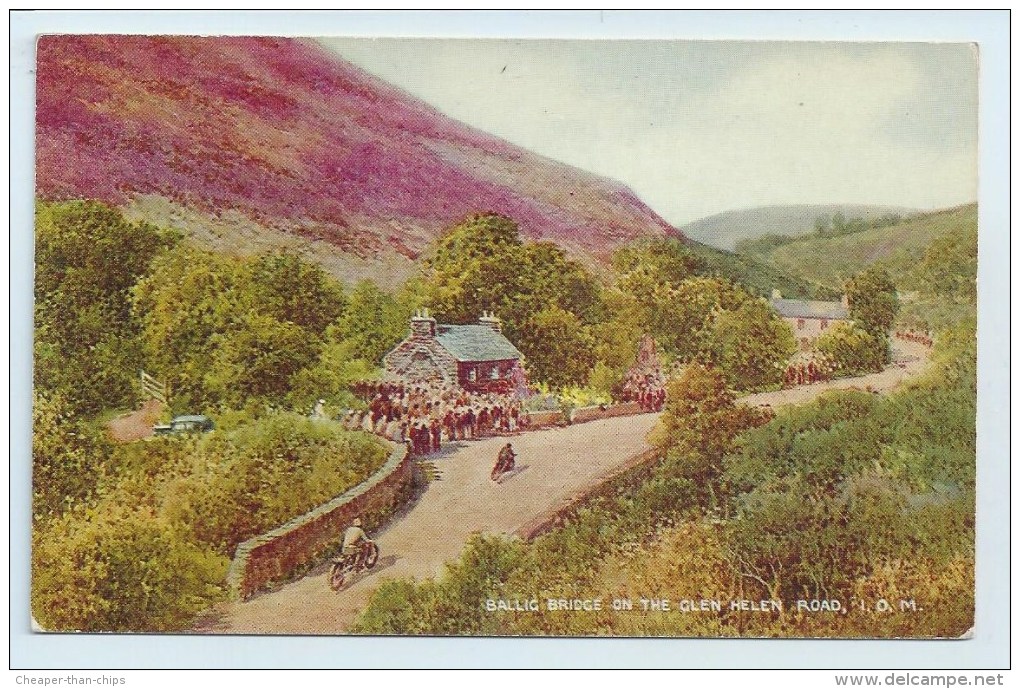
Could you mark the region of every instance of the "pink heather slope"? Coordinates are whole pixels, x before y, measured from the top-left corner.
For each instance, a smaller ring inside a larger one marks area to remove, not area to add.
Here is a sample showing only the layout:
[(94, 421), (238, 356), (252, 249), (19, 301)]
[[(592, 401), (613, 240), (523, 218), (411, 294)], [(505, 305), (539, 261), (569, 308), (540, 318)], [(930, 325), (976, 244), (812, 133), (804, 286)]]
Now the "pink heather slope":
[(333, 56), (313, 42), (293, 39), (114, 36), (46, 36), (38, 41), (36, 193), (44, 199), (95, 197), (121, 206), (142, 195), (158, 195), (213, 218), (234, 210), (253, 225), (327, 241), (346, 252), (371, 261), (395, 254), (412, 261), (445, 228), (472, 213), (494, 211), (514, 217), (528, 237), (552, 239), (587, 261), (601, 261), (620, 243), (640, 237), (681, 235), (620, 184), (550, 160), (459, 123), (392, 86)]

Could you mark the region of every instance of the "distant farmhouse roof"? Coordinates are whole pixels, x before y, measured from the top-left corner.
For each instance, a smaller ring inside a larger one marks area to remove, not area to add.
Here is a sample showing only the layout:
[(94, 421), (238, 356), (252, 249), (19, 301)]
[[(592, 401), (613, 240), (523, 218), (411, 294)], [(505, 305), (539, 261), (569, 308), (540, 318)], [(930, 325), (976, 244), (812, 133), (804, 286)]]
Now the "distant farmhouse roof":
[(848, 309), (840, 302), (816, 301), (785, 299), (771, 299), (772, 307), (784, 318), (845, 320), (849, 318)]
[(522, 358), (522, 354), (505, 336), (486, 325), (455, 325), (439, 324), (437, 328), (436, 339), (440, 345), (459, 361), (468, 362), (502, 361)]

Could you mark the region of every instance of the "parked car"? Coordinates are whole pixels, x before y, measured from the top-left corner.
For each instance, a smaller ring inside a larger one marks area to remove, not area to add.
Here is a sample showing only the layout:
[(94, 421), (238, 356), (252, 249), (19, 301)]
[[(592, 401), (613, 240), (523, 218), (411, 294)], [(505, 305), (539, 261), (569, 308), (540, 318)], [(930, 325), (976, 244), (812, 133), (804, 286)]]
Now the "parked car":
[(152, 427), (155, 435), (173, 435), (191, 433), (201, 433), (210, 431), (214, 429), (214, 423), (208, 416), (202, 415), (181, 415), (173, 418), (169, 424), (156, 425)]

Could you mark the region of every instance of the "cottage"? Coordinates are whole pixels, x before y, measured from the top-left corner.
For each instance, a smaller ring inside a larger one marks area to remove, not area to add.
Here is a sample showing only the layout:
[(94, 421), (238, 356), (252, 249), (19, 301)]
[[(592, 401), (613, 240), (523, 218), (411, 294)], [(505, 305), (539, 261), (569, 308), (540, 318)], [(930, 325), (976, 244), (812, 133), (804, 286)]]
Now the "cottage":
[(778, 290), (773, 290), (771, 304), (776, 311), (791, 328), (801, 348), (808, 349), (816, 338), (831, 325), (836, 322), (849, 320), (848, 304), (845, 295), (841, 302), (818, 301), (783, 299)]
[(410, 383), (439, 383), (458, 386), (471, 391), (484, 391), (512, 387), (515, 369), (519, 369), (523, 354), (502, 334), (500, 319), (489, 313), (484, 313), (476, 324), (460, 325), (439, 324), (424, 310), (411, 318), (409, 336), (386, 355), (383, 360), (387, 378)]

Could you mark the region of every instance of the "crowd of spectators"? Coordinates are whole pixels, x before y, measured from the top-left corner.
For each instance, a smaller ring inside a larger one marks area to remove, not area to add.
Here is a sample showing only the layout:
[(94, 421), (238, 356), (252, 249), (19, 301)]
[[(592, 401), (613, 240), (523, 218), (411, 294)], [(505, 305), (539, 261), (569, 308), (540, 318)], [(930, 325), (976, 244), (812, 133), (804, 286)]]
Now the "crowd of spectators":
[(522, 412), (520, 401), (509, 395), (493, 393), (472, 393), (459, 388), (437, 383), (411, 385), (397, 382), (363, 382), (355, 385), (354, 392), (366, 402), (368, 408), (364, 411), (349, 410), (343, 419), (344, 427), (353, 430), (364, 430), (387, 438), (395, 442), (408, 443), (413, 453), (420, 456), (438, 452), (446, 442), (513, 433), (518, 431), (527, 418)]
[(814, 355), (809, 358), (797, 360), (790, 363), (785, 372), (784, 379), (784, 387), (792, 387), (826, 381), (831, 379), (836, 367), (831, 361), (822, 356)]
[(638, 402), (644, 411), (661, 411), (665, 402), (666, 396), (665, 386), (667, 378), (661, 370), (657, 370), (644, 372), (636, 370), (629, 371), (617, 390), (616, 397), (621, 401)]
[(895, 331), (895, 337), (897, 338), (918, 343), (930, 348), (933, 346), (933, 338), (929, 333), (921, 331), (911, 330), (906, 330), (904, 331)]

